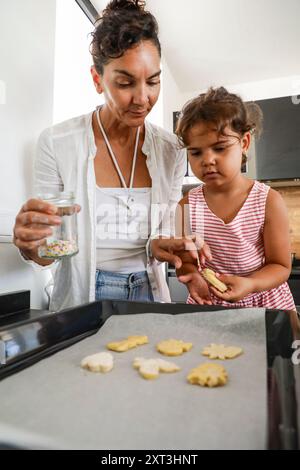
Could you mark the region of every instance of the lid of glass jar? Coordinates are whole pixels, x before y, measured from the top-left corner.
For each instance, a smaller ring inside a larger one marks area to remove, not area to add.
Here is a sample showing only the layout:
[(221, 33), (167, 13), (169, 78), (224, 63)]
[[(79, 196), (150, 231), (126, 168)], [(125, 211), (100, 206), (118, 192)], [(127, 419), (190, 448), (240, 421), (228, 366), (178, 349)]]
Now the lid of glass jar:
[(74, 204), (74, 192), (72, 191), (67, 191), (65, 192), (56, 192), (42, 193), (38, 195), (38, 198), (55, 205), (61, 207), (69, 206)]

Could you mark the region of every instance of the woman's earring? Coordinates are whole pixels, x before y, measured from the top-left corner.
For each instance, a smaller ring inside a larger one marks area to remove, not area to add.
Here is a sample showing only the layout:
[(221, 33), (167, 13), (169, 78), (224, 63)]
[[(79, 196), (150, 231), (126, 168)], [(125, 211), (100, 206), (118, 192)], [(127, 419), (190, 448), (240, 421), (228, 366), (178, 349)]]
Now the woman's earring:
[(242, 165), (246, 164), (248, 160), (248, 157), (246, 153), (244, 152), (243, 151), (242, 158)]
[(248, 163), (247, 165), (248, 159), (248, 158), (247, 154), (243, 152), (242, 156), (241, 171), (243, 173), (247, 173), (248, 169)]

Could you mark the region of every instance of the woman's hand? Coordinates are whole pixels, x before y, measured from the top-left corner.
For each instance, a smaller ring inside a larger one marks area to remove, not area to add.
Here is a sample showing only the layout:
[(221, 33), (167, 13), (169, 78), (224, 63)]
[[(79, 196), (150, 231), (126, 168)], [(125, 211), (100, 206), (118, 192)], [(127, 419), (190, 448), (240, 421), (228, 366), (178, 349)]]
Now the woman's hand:
[(161, 262), (167, 262), (175, 266), (176, 270), (182, 267), (183, 262), (189, 262), (197, 265), (199, 259), (201, 265), (205, 265), (205, 259), (211, 260), (212, 258), (210, 250), (208, 246), (199, 235), (195, 234), (187, 237), (179, 238), (175, 237), (167, 238), (160, 237), (151, 241), (151, 250), (154, 257)]
[(206, 282), (198, 271), (196, 267), (193, 265), (188, 264), (184, 264), (177, 274), (178, 276), (178, 280), (186, 285), (192, 298), (200, 305), (212, 305), (212, 303), (209, 288)]
[(237, 302), (243, 299), (249, 294), (253, 292), (253, 281), (251, 278), (236, 276), (227, 275), (223, 275), (216, 273), (216, 275), (220, 281), (227, 285), (228, 289), (226, 292), (222, 293), (210, 285), (209, 287), (212, 293), (219, 298), (224, 300), (228, 302)]
[[(61, 224), (61, 218), (57, 216), (57, 207), (53, 205), (38, 199), (29, 199), (23, 206), (17, 216), (13, 232), (14, 234), (13, 242), (21, 251), (26, 257), (44, 265), (53, 263), (52, 261), (46, 260), (41, 260), (38, 256), (38, 247), (44, 244), (46, 238), (52, 235), (52, 226), (56, 226)], [(76, 206), (77, 213), (80, 209), (80, 206)]]

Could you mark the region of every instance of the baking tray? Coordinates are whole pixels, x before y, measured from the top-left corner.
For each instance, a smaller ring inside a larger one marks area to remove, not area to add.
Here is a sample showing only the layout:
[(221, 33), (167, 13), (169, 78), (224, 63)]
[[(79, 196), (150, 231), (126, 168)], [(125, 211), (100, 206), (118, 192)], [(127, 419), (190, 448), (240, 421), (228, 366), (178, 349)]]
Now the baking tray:
[[(248, 317), (249, 309), (235, 310), (219, 310), (181, 304), (151, 304), (135, 302), (105, 301), (92, 304), (94, 314), (101, 329), (93, 330), (93, 335), (80, 341), (78, 335), (74, 346), (61, 342), (35, 354), (23, 367), (40, 362), (0, 383), (0, 397), (6, 413), (0, 417), (2, 424), (20, 432), (37, 435), (45, 442), (51, 441), (55, 448), (96, 448), (100, 449), (159, 448), (177, 449), (224, 448), (298, 448), (298, 427), (297, 413), (292, 414), (282, 413), (286, 399), (278, 390), (278, 383), (285, 383), (277, 372), (275, 395), (271, 371), (278, 369), (278, 361), (290, 366), (291, 348), (284, 345), (283, 338), (289, 341), (294, 338), (289, 314), (279, 311), (266, 311), (266, 318), (260, 311), (251, 328)], [(200, 349), (208, 342), (221, 340), (245, 347), (250, 340), (250, 351), (239, 358), (226, 364), (229, 371), (230, 382), (226, 387), (210, 390), (190, 385), (185, 382), (186, 372), (192, 367), (206, 360), (200, 356)], [(140, 378), (131, 365), (132, 358), (142, 354), (148, 357), (156, 354), (154, 345), (162, 328), (153, 326), (164, 323), (164, 335), (181, 332), (180, 339), (193, 340), (197, 346), (189, 353), (175, 360), (183, 367), (180, 373), (161, 377), (156, 381), (150, 383)], [(120, 339), (128, 334), (145, 333), (151, 338), (151, 344), (117, 357), (115, 370), (105, 376), (82, 371), (79, 366), (82, 357), (102, 349), (108, 340)], [(295, 381), (290, 381), (289, 408), (295, 411), (298, 404)], [(190, 328), (196, 319), (198, 323), (193, 334)], [(259, 320), (259, 331), (252, 327)], [(279, 413), (283, 419), (275, 421)], [(36, 441), (32, 447), (42, 445)], [(143, 401), (144, 407), (136, 406)], [(154, 403), (159, 403), (162, 408), (158, 408)], [(297, 371), (294, 366), (294, 379)], [(252, 347), (258, 356), (253, 354)]]

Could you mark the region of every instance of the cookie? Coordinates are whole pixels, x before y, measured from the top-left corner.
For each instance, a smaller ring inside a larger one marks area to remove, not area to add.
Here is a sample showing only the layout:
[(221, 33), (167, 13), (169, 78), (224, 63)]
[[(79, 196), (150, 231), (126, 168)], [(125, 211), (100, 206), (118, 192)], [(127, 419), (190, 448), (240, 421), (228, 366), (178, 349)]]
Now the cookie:
[(183, 353), (188, 351), (192, 348), (193, 344), (191, 343), (186, 343), (181, 340), (171, 339), (163, 341), (157, 344), (157, 351), (167, 356), (178, 356), (183, 354)]
[(128, 336), (128, 338), (118, 342), (112, 342), (107, 344), (106, 347), (110, 350), (112, 350), (118, 352), (125, 352), (131, 349), (141, 345), (146, 344), (149, 342), (147, 336)]
[(81, 362), (81, 367), (89, 370), (93, 372), (104, 372), (104, 373), (108, 372), (112, 370), (114, 364), (113, 361), (113, 357), (111, 353), (107, 352), (101, 352), (85, 357)]
[(217, 344), (211, 343), (210, 346), (205, 347), (202, 351), (202, 356), (207, 356), (211, 359), (232, 359), (242, 354), (243, 352), (242, 348), (237, 347), (233, 346), (228, 346), (228, 347), (222, 344)]
[(133, 362), (133, 367), (138, 370), (141, 376), (146, 379), (155, 379), (159, 376), (159, 372), (171, 373), (179, 371), (181, 369), (176, 364), (163, 360), (159, 358), (151, 359), (147, 359), (136, 357)]
[(222, 293), (226, 292), (228, 288), (227, 287), (226, 285), (217, 278), (213, 270), (209, 269), (210, 268), (206, 268), (201, 271), (201, 274), (207, 282), (208, 282), (218, 290)]
[(205, 387), (216, 387), (225, 385), (227, 383), (228, 377), (227, 373), (224, 367), (219, 364), (211, 363), (204, 363), (191, 370), (187, 377), (188, 383), (199, 385)]

